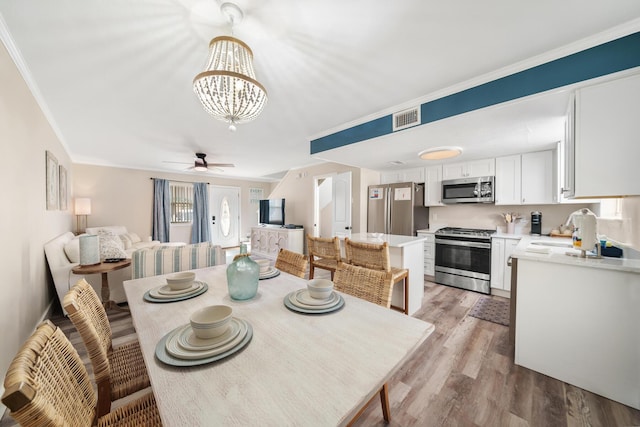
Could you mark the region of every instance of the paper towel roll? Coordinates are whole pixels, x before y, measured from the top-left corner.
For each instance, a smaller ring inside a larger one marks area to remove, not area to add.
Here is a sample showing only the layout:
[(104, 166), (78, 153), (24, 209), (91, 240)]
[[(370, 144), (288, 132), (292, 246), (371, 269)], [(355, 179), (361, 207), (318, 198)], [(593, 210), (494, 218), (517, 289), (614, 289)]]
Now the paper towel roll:
[(79, 237), (79, 257), (80, 265), (94, 265), (100, 263), (99, 238), (97, 235), (84, 235)]
[(598, 242), (597, 237), (597, 220), (595, 214), (588, 210), (584, 208), (583, 215), (581, 225), (581, 237), (582, 239), (581, 248), (588, 251), (593, 249)]

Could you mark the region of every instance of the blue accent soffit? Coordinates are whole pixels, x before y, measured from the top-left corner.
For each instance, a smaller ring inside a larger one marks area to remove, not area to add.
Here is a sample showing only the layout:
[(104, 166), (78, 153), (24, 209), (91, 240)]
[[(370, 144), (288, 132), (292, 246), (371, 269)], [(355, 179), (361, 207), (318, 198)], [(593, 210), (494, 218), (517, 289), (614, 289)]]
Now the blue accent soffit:
[[(509, 101), (632, 68), (640, 66), (640, 31), (632, 34), (540, 65), (475, 87), (425, 103), (421, 105), (421, 125), (486, 107)], [(314, 154), (392, 133), (392, 115), (388, 115), (323, 137), (310, 141), (310, 152)]]

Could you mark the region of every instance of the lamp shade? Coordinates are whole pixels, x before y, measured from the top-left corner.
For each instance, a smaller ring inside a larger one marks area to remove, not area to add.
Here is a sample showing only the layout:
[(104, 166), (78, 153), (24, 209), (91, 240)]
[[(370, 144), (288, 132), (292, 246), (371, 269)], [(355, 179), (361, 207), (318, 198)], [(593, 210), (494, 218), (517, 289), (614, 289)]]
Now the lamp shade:
[(90, 215), (91, 213), (91, 199), (89, 198), (76, 198), (75, 201), (75, 214), (78, 215)]

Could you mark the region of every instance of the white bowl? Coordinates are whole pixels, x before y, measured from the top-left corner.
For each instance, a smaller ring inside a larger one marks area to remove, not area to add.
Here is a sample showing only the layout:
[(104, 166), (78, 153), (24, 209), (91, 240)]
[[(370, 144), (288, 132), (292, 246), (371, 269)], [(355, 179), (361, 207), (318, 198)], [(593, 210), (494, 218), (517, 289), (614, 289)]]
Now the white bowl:
[(172, 290), (181, 290), (186, 289), (191, 286), (195, 278), (195, 272), (180, 272), (171, 275), (166, 278), (167, 283)]
[(331, 295), (334, 285), (332, 281), (327, 279), (311, 279), (307, 284), (308, 291), (311, 297), (317, 299), (328, 299)]
[(196, 336), (202, 339), (209, 339), (217, 337), (225, 333), (228, 328), (232, 313), (232, 308), (225, 305), (215, 305), (211, 306), (205, 307), (193, 313), (190, 318), (190, 324)]
[(270, 264), (270, 260), (266, 259), (256, 259), (258, 260), (254, 260), (260, 267), (260, 273), (265, 273), (269, 270)]

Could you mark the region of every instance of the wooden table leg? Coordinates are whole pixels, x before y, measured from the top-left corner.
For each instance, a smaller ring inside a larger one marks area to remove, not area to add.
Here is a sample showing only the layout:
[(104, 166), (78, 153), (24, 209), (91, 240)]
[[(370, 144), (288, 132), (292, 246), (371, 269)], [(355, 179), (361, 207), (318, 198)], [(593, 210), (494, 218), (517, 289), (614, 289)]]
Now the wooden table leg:
[(110, 290), (108, 280), (108, 273), (104, 271), (101, 275), (101, 296), (103, 304), (105, 310), (112, 309), (129, 312), (129, 309), (118, 306), (115, 302), (110, 299)]

